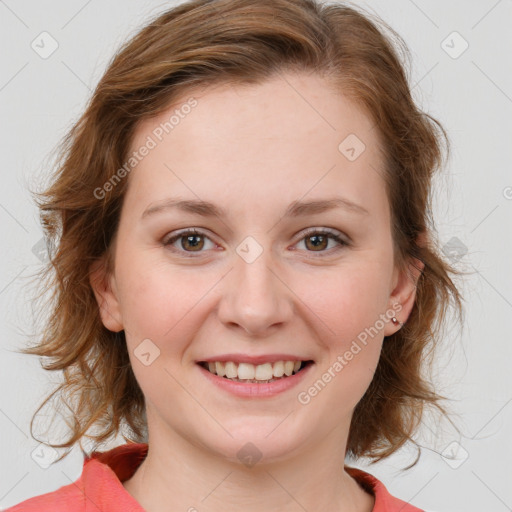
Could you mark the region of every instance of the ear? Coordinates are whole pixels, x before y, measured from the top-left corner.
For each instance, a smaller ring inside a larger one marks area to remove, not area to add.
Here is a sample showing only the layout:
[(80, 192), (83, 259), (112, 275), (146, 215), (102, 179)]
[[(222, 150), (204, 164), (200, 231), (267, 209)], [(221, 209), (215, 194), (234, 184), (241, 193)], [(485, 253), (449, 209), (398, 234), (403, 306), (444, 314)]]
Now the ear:
[(102, 321), (105, 327), (111, 331), (116, 332), (123, 330), (123, 325), (121, 311), (115, 281), (115, 276), (107, 274), (105, 267), (105, 262), (103, 258), (93, 262), (90, 266), (89, 273), (89, 280), (98, 304)]
[[(405, 269), (401, 270), (395, 267), (393, 278), (393, 289), (390, 295), (388, 307), (396, 312), (394, 316), (402, 325), (406, 322), (413, 308), (416, 297), (416, 290), (418, 281), (424, 268), (424, 263), (420, 260), (416, 258), (410, 257), (408, 261)], [(401, 325), (397, 323), (396, 326), (391, 320), (385, 324), (384, 336), (392, 335), (400, 329)], [(418, 244), (421, 245), (427, 240), (421, 234), (418, 238)]]

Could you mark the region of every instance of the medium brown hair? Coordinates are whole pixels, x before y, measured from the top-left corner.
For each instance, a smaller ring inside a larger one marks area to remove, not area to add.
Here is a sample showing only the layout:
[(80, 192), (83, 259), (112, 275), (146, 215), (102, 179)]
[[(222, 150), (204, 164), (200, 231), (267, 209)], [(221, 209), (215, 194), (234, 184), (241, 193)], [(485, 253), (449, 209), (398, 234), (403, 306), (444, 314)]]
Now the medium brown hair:
[(444, 413), (440, 400), (423, 373), (429, 355), (441, 339), (442, 328), (452, 300), (461, 318), (461, 297), (449, 274), (460, 273), (442, 259), (431, 214), (431, 183), (435, 171), (443, 166), (443, 149), (450, 149), (445, 131), (435, 119), (418, 108), (412, 98), (403, 58), (409, 58), (406, 44), (388, 25), (369, 13), (342, 3), (320, 3), (313, 0), (192, 0), (179, 5), (156, 17), (118, 51), (98, 84), (84, 112), (63, 141), (50, 185), (44, 192), (35, 194), (49, 252), (49, 261), (38, 276), (44, 294), (51, 290), (52, 296), (41, 301), (41, 311), (50, 312), (35, 346), (23, 348), (23, 352), (44, 357), (44, 370), (63, 370), (63, 381), (39, 407), (31, 420), (31, 434), (36, 413), (55, 396), (70, 410), (64, 414), (71, 433), (65, 443), (50, 446), (69, 448), (86, 437), (100, 444), (121, 433), (126, 440), (145, 442), (147, 434), (144, 397), (130, 365), (124, 332), (114, 333), (104, 327), (89, 279), (90, 265), (105, 256), (108, 273), (113, 270), (112, 245), (128, 180), (123, 178), (98, 199), (94, 191), (102, 188), (126, 162), (137, 124), (164, 111), (172, 101), (185, 96), (192, 87), (224, 83), (256, 85), (286, 70), (319, 74), (340, 92), (357, 103), (371, 117), (383, 143), (385, 162), (383, 176), (390, 204), (395, 263), (404, 270), (412, 257), (425, 264), (416, 284), (416, 301), (405, 326), (385, 340), (373, 380), (353, 413), (346, 454), (378, 460), (388, 456), (413, 437), (427, 404)]

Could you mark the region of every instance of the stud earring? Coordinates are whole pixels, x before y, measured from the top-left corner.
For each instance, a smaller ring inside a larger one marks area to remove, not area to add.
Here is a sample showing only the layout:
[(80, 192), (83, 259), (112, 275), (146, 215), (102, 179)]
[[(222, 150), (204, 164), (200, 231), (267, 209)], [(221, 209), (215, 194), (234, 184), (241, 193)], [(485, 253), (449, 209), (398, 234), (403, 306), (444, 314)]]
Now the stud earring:
[(396, 327), (396, 325), (400, 325), (400, 328), (403, 327), (404, 324), (397, 319), (396, 317), (392, 317), (391, 322), (392, 320), (392, 322)]

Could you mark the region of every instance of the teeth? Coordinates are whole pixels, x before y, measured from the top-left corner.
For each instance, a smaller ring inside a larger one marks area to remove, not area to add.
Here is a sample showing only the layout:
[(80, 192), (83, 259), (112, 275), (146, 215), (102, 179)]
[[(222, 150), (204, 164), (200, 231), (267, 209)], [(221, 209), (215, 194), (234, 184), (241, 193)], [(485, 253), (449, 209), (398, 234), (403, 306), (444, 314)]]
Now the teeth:
[[(255, 367), (252, 365), (246, 365), (255, 368), (255, 374), (253, 378), (257, 380), (268, 380), (273, 378), (273, 367), (271, 363), (264, 363), (266, 364), (259, 365)], [(242, 365), (241, 363), (239, 366), (239, 378), (249, 378), (240, 376), (240, 368)]]
[(278, 361), (273, 363), (266, 363), (258, 365), (254, 365), (247, 363), (242, 363), (238, 364), (234, 362), (208, 362), (207, 366), (210, 372), (226, 378), (250, 381), (254, 380), (259, 381), (267, 381), (273, 379), (291, 375), (298, 372), (301, 365), (302, 361)]
[(282, 377), (284, 374), (284, 362), (282, 361), (277, 361), (279, 362), (275, 362), (273, 366), (273, 373), (275, 377)]
[[(270, 371), (269, 376), (265, 377), (264, 379), (259, 376), (255, 377), (256, 371), (254, 365), (245, 363), (240, 363), (238, 366), (238, 373), (235, 368), (235, 373), (234, 377), (238, 377), (240, 379), (255, 379), (259, 380), (270, 379), (272, 376), (272, 371), (270, 367)], [(258, 366), (257, 369), (259, 370), (262, 366)], [(231, 364), (235, 366), (234, 363)]]
[[(216, 362), (215, 365), (215, 372), (216, 372), (218, 376), (224, 377), (226, 375), (225, 370), (225, 364), (222, 362)], [(212, 371), (211, 368), (210, 371)]]
[(237, 365), (233, 362), (226, 362), (225, 365), (225, 376), (228, 378), (236, 378), (237, 376)]

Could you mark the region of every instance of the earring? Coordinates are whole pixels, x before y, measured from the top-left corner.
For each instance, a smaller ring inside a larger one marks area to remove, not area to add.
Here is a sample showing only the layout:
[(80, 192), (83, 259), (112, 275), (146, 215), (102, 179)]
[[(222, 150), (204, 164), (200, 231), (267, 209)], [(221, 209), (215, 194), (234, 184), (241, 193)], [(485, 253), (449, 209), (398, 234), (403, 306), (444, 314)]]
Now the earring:
[(403, 327), (404, 324), (397, 319), (396, 317), (392, 317), (391, 322), (392, 320), (392, 322), (396, 327), (396, 325), (400, 325), (400, 328)]

